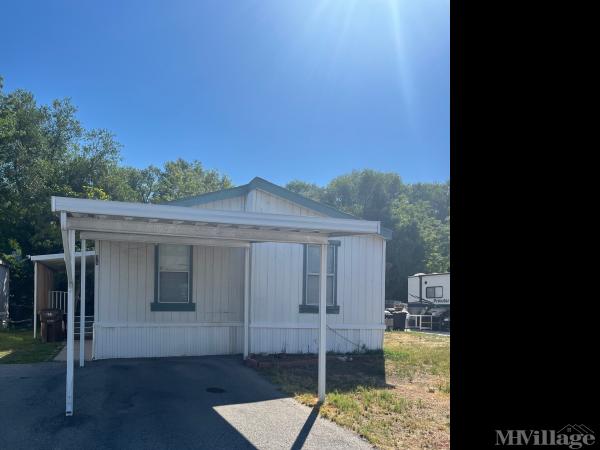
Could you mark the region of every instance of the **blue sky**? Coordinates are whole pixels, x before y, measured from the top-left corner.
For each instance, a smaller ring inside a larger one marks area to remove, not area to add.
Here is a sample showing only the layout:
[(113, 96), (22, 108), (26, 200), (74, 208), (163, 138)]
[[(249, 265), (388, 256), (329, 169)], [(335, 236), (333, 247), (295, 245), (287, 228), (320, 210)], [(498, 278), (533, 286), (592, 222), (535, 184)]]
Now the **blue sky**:
[(32, 91), (43, 104), (55, 98), (71, 97), (85, 127), (111, 129), (121, 144), (125, 164), (141, 167), (177, 158), (196, 159), (231, 176), (235, 184), (243, 184), (258, 175), (281, 185), (294, 178), (324, 184), (337, 175), (364, 168), (398, 172), (405, 181), (444, 181), (449, 178), (449, 0), (358, 0), (104, 1), (100, 2), (23, 0), (3, 3), (0, 33), (0, 73), (5, 79), (5, 92), (21, 87)]

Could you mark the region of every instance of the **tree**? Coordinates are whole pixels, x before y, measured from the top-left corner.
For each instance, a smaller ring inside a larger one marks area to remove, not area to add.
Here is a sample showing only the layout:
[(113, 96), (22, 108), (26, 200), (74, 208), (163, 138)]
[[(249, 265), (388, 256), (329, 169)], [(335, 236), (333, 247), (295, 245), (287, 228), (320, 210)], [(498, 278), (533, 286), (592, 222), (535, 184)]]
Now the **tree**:
[(402, 192), (404, 186), (399, 176), (394, 173), (385, 173), (367, 169), (360, 171), (354, 171), (349, 174), (336, 177), (328, 184), (322, 197), (323, 201), (337, 208), (361, 218), (368, 220), (377, 220), (382, 222), (384, 226), (390, 227), (392, 222), (389, 208), (393, 199)]
[[(121, 165), (121, 147), (112, 133), (101, 129), (86, 130), (76, 118), (77, 109), (69, 99), (55, 100), (49, 105), (38, 105), (32, 93), (21, 89), (5, 94), (0, 76), (0, 256), (11, 264), (11, 308), (19, 305), (31, 311), (32, 299), (32, 265), (25, 259), (28, 254), (60, 252), (62, 248), (58, 219), (50, 210), (50, 197), (54, 195), (111, 200), (160, 203), (231, 187), (230, 178), (216, 171), (205, 169), (199, 161), (176, 160), (167, 162), (160, 168), (152, 165), (142, 169)], [(386, 278), (386, 298), (406, 300), (408, 276), (418, 272), (440, 272), (449, 270), (450, 242), (450, 182), (404, 184), (398, 174), (365, 169), (336, 177), (325, 187), (299, 180), (291, 181), (286, 187), (295, 192), (364, 219), (381, 221), (384, 226), (393, 229), (393, 238), (387, 245)]]
[(293, 191), (329, 205), (363, 219), (381, 221), (384, 226), (393, 229), (393, 239), (387, 243), (386, 278), (386, 297), (390, 299), (406, 300), (407, 292), (407, 277), (418, 272), (441, 272), (449, 270), (450, 235), (449, 226), (450, 218), (449, 201), (450, 183), (426, 183), (404, 184), (396, 173), (385, 173), (367, 169), (360, 171), (355, 171), (335, 178), (324, 188), (295, 179), (285, 187)]
[(388, 251), (387, 259), (388, 265), (388, 275), (386, 279), (386, 294), (396, 299), (405, 299), (407, 292), (407, 276), (422, 272), (444, 272), (450, 270), (449, 261), (449, 218), (442, 221), (435, 217), (436, 209), (432, 208), (428, 200), (419, 200), (411, 203), (409, 195), (403, 194), (394, 200), (391, 207), (391, 211), (394, 224), (394, 237)]
[(316, 201), (322, 201), (322, 199), (325, 189), (320, 187), (314, 183), (310, 183), (299, 180), (292, 180), (291, 182), (287, 183), (286, 188), (296, 193)]
[(180, 158), (175, 161), (165, 163), (164, 168), (158, 176), (157, 184), (155, 192), (151, 199), (153, 202), (164, 202), (192, 196), (227, 188), (232, 187), (229, 177), (220, 174), (214, 170), (205, 170), (200, 162), (196, 160), (188, 162)]
[(180, 159), (166, 164), (162, 170), (154, 166), (141, 169), (120, 166), (122, 148), (112, 133), (101, 129), (85, 130), (76, 117), (77, 109), (69, 99), (55, 100), (49, 105), (38, 105), (32, 93), (21, 89), (5, 94), (0, 76), (0, 257), (11, 264), (11, 310), (14, 317), (31, 315), (32, 303), (32, 264), (27, 260), (26, 255), (60, 252), (62, 248), (58, 219), (50, 210), (51, 195), (113, 200), (147, 202), (161, 202), (232, 186), (229, 178), (213, 170), (205, 170), (197, 160), (189, 163)]
[(150, 203), (155, 196), (161, 171), (158, 167), (151, 165), (143, 169), (139, 169), (132, 167), (119, 167), (115, 169), (111, 177), (112, 197), (127, 201), (143, 203)]

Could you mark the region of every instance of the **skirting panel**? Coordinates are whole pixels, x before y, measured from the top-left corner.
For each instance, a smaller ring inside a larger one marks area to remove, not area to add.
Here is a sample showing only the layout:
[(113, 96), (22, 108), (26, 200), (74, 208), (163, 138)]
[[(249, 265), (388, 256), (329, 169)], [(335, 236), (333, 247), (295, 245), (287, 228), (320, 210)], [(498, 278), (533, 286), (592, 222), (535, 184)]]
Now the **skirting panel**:
[[(319, 330), (315, 328), (264, 328), (256, 327), (250, 329), (250, 353), (318, 353)], [(327, 329), (327, 350), (340, 353), (345, 353), (363, 350), (373, 350), (382, 349), (384, 329), (337, 329)]]
[(94, 328), (94, 359), (159, 357), (237, 354), (243, 352), (243, 326), (170, 326), (166, 324), (162, 326), (112, 326), (104, 326), (95, 323)]

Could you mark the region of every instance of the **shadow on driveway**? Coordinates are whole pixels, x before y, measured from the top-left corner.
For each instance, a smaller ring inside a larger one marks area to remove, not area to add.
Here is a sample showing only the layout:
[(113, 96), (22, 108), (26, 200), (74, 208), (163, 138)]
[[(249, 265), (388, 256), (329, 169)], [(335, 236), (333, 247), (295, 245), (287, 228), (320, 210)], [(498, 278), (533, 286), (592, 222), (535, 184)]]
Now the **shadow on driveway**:
[(74, 388), (74, 416), (65, 418), (65, 363), (50, 363), (4, 366), (0, 368), (0, 400), (4, 407), (0, 448), (157, 448), (277, 448), (370, 447), (353, 433), (317, 416), (318, 410), (311, 410), (286, 397), (257, 373), (243, 365), (240, 356), (213, 356), (209, 357), (109, 360), (88, 362), (82, 370), (76, 366)]

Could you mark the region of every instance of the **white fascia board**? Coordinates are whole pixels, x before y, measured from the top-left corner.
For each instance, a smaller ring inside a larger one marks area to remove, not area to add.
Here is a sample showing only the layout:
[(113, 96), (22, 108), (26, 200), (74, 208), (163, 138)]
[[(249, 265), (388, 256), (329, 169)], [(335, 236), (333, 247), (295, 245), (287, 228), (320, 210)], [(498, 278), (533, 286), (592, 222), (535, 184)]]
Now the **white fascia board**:
[(81, 239), (127, 242), (138, 242), (152, 244), (172, 244), (193, 245), (227, 247), (242, 248), (249, 247), (251, 243), (238, 240), (216, 239), (208, 239), (188, 237), (135, 234), (123, 233), (113, 233), (91, 232), (84, 231), (79, 234)]
[(53, 196), (51, 202), (52, 212), (60, 212), (122, 217), (131, 217), (144, 219), (175, 220), (198, 222), (294, 229), (299, 229), (329, 233), (370, 234), (380, 234), (380, 222), (362, 220), (346, 219), (259, 213), (240, 211), (226, 211), (175, 206), (96, 200)]
[(129, 220), (112, 219), (107, 216), (102, 216), (107, 218), (83, 217), (70, 217), (66, 220), (68, 229), (78, 230), (85, 232), (112, 233), (141, 235), (178, 237), (189, 238), (238, 240), (256, 242), (267, 242), (326, 243), (329, 235), (324, 233), (301, 232), (285, 230), (274, 230), (257, 227), (249, 228), (236, 228), (225, 225), (212, 226), (208, 225), (196, 225), (184, 223), (178, 223), (156, 222), (139, 220), (135, 221)]
[[(32, 261), (59, 261), (64, 259), (64, 253), (59, 253), (57, 254), (35, 255), (28, 257)], [(86, 257), (95, 255), (95, 251), (86, 251), (85, 254)], [(75, 252), (75, 258), (81, 258), (81, 252)]]

